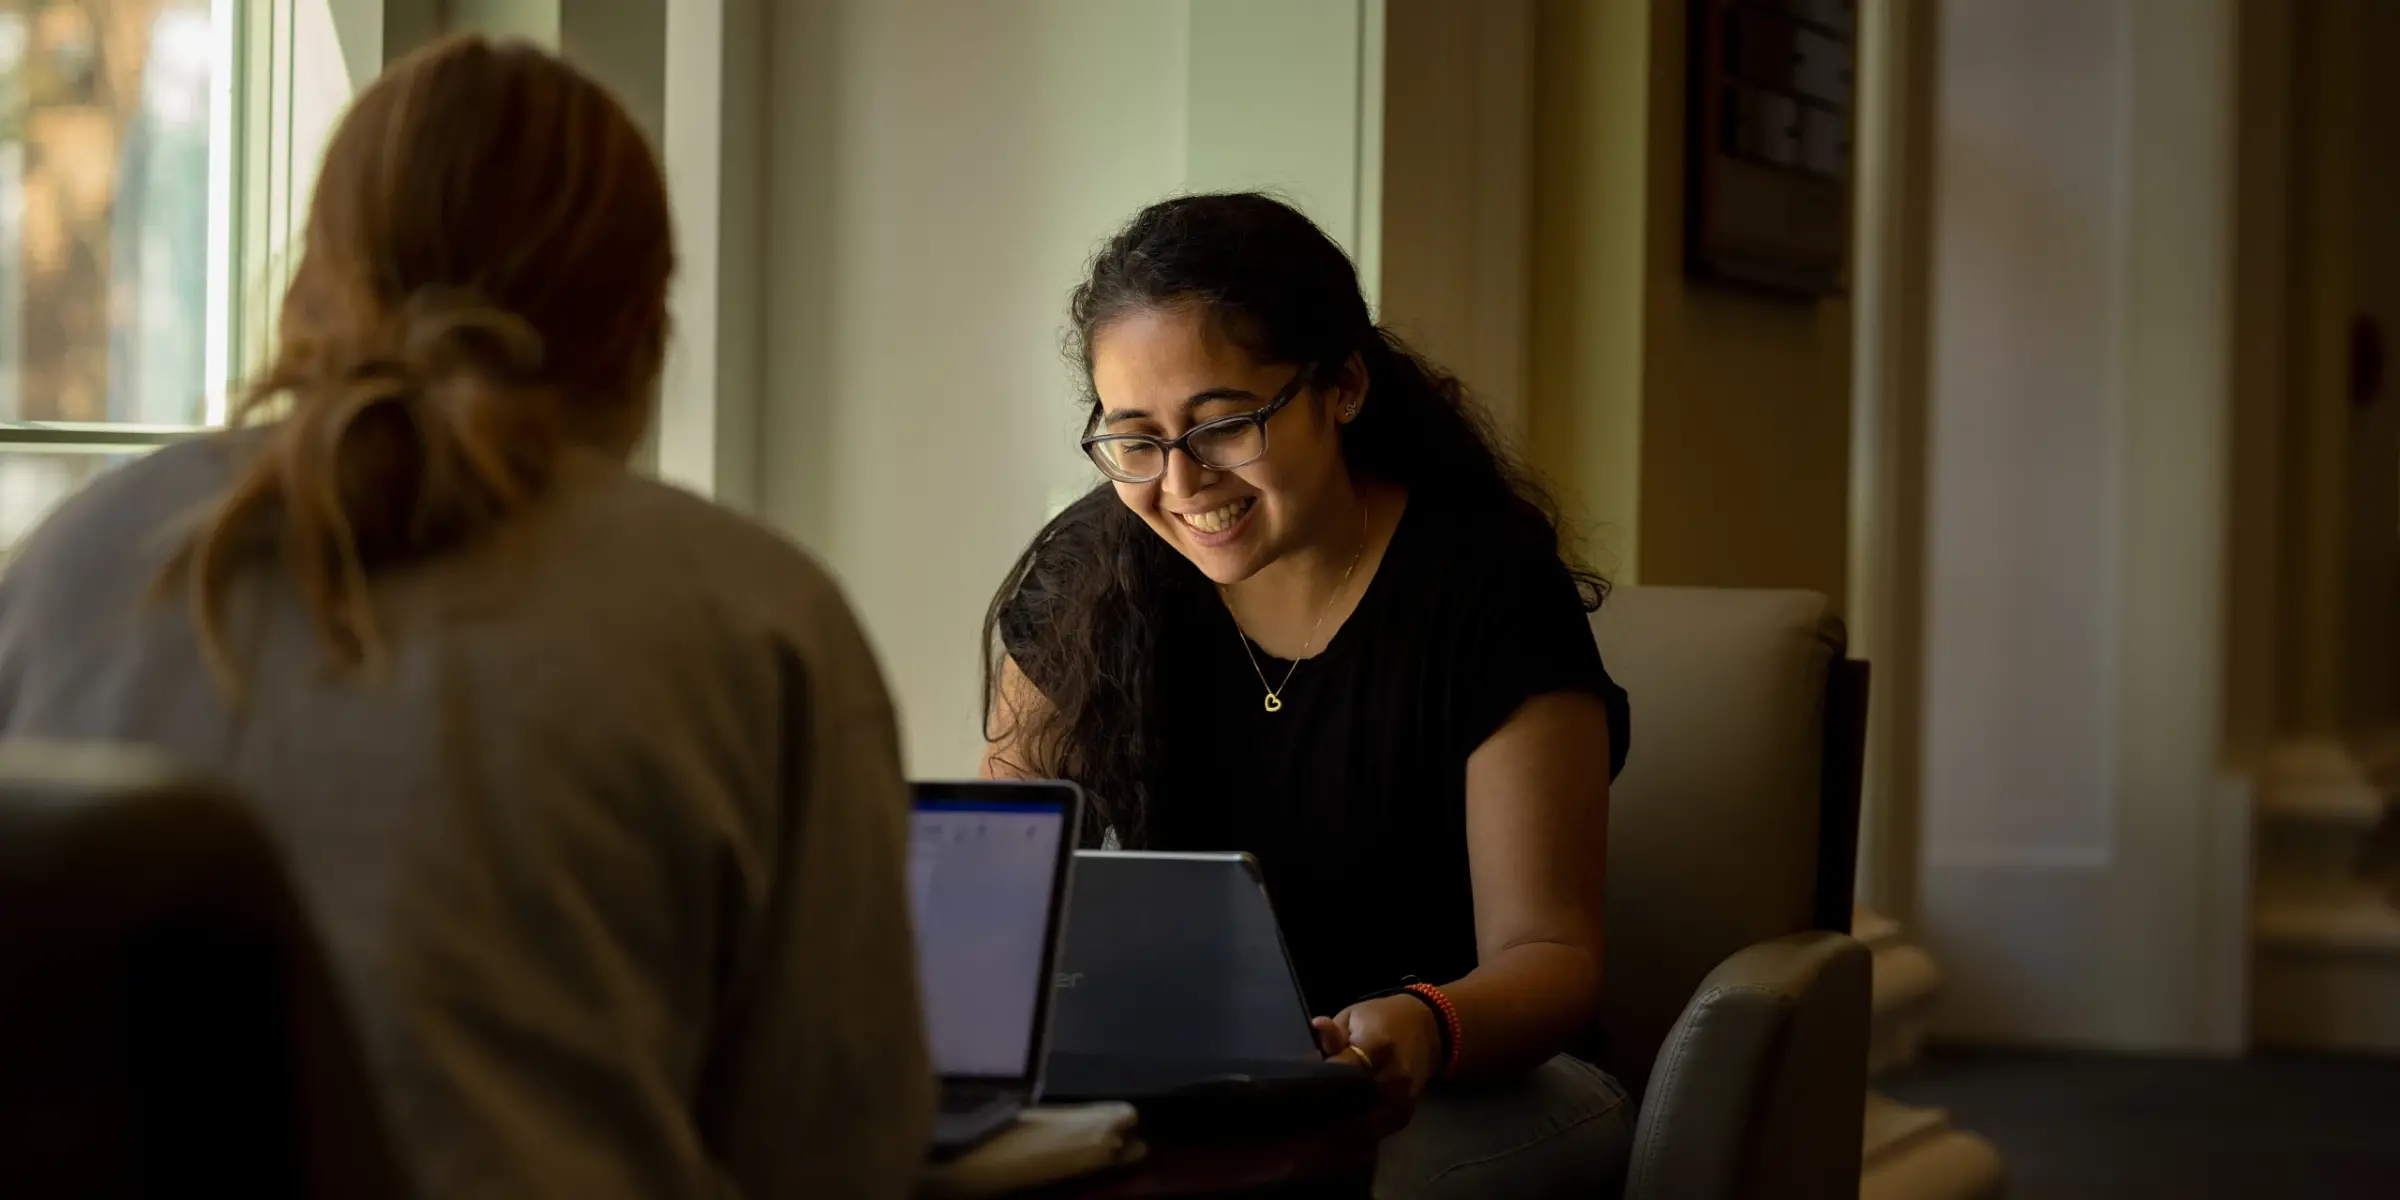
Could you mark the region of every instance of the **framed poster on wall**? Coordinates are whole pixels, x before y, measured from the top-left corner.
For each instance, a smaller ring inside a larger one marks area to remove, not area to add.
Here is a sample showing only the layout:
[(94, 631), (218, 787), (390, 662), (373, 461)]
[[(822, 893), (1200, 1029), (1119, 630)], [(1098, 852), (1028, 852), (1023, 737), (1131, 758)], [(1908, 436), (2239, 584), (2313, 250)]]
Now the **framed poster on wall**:
[(1849, 252), (1856, 43), (1856, 0), (1689, 0), (1685, 233), (1687, 269), (1693, 274), (1808, 297), (1840, 292), (1844, 285)]

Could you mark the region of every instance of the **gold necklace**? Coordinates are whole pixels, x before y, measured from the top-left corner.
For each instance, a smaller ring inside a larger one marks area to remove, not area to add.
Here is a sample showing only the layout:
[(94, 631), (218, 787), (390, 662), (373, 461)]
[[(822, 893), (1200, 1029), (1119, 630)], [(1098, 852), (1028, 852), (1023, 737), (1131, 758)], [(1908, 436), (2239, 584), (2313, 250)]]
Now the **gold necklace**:
[[(1299, 654), (1292, 662), (1280, 684), (1270, 686), (1256, 658), (1249, 637), (1241, 630), (1239, 620), (1235, 619), (1237, 637), (1265, 692), (1264, 710), (1271, 714), (1280, 712), (1284, 706), (1280, 693), (1287, 688), (1301, 662), (1306, 660), (1317, 635), (1335, 603), (1346, 590), (1363, 555), (1368, 541), (1368, 510), (1362, 496), (1361, 505), (1361, 539), (1340, 583), (1324, 605)], [(1229, 589), (1220, 587), (1221, 597), (1227, 604), (1230, 615)]]

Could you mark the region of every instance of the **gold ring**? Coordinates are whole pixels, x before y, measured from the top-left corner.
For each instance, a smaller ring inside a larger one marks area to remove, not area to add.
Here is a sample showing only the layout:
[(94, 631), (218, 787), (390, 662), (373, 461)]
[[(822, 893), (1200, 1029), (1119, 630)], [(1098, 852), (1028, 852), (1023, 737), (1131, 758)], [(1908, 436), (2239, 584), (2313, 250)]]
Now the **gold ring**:
[(1364, 1068), (1370, 1072), (1377, 1070), (1377, 1064), (1371, 1055), (1355, 1042), (1345, 1046), (1345, 1052), (1355, 1056)]

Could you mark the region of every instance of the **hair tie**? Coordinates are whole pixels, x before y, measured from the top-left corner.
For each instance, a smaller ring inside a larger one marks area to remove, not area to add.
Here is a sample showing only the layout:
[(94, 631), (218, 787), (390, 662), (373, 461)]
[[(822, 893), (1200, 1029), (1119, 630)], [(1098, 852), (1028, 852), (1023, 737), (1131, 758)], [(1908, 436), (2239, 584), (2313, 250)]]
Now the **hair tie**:
[(486, 375), (500, 381), (521, 380), (539, 371), (545, 353), (541, 336), (524, 318), (490, 304), (477, 293), (464, 289), (426, 288), (409, 296), (393, 314), (397, 336), (392, 339), (404, 369), (422, 384), (464, 372)]

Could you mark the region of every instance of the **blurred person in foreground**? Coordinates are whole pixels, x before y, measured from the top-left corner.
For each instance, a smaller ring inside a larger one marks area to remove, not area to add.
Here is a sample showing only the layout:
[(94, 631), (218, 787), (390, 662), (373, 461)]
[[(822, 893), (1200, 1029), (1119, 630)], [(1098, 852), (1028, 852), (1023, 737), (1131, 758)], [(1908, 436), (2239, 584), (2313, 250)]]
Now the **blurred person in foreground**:
[(834, 584), (797, 549), (746, 520), (627, 469), (655, 408), (674, 258), (666, 189), (653, 151), (604, 89), (543, 50), (464, 38), (398, 64), (361, 95), (331, 140), (271, 358), (226, 434), (169, 448), (102, 478), (35, 533), (0, 582), (0, 734), (150, 743), (237, 784), (283, 845), (353, 1007), (397, 1147), (421, 1194), (535, 1197), (902, 1196), (914, 1182), (933, 1110), (905, 909), (906, 808), (893, 713), (870, 650)]

